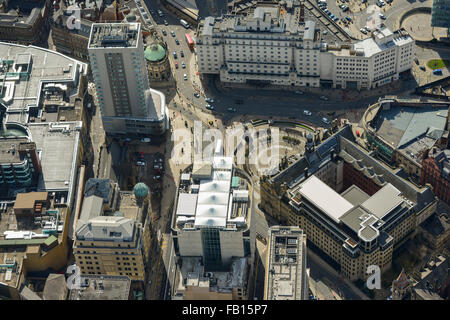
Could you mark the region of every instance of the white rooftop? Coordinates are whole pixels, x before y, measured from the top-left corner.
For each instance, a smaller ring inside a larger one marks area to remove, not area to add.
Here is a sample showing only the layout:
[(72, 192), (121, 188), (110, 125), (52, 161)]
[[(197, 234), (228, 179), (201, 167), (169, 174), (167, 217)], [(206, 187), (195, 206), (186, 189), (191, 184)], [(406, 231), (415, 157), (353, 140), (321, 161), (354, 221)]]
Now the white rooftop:
[(178, 216), (194, 216), (196, 211), (197, 201), (198, 194), (182, 193), (179, 194), (177, 209), (176, 214)]
[(396, 188), (392, 184), (388, 183), (371, 197), (361, 204), (363, 207), (372, 213), (377, 217), (381, 219), (401, 204), (403, 203), (404, 199), (400, 196), (401, 192)]
[(305, 198), (319, 208), (331, 218), (338, 223), (341, 216), (349, 210), (353, 208), (353, 205), (339, 194), (315, 176), (313, 175), (310, 177), (300, 185), (298, 191), (301, 196)]

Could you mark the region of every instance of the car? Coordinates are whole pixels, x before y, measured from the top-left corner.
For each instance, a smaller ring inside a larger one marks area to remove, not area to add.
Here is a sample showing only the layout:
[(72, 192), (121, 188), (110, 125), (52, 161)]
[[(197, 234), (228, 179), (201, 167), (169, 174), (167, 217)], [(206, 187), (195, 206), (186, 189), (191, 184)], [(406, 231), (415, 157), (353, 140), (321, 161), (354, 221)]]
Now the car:
[(366, 3), (368, 1), (366, 0), (362, 0), (362, 4)]
[(328, 118), (323, 117), (322, 120), (322, 122), (326, 124), (330, 124), (331, 123), (330, 120), (326, 119)]
[(333, 18), (334, 23), (335, 22), (338, 22), (340, 20), (338, 19), (340, 18), (337, 17)]
[(296, 91), (295, 92), (295, 93), (300, 95), (304, 94), (304, 92), (299, 90), (298, 90)]
[(363, 27), (367, 32), (371, 32), (372, 31), (370, 27), (366, 26), (364, 27)]
[(177, 59), (177, 54), (175, 50), (173, 53), (174, 60), (175, 59)]
[(303, 114), (307, 116), (311, 116), (312, 114), (309, 110), (305, 110), (304, 109)]
[(183, 69), (186, 68), (186, 65), (184, 61), (182, 63), (182, 67)]
[(233, 113), (237, 112), (236, 108), (230, 107), (226, 110), (229, 112)]
[(360, 31), (361, 33), (366, 34), (367, 34), (367, 31), (363, 28), (361, 28)]
[(174, 36), (175, 38), (175, 34), (173, 30), (170, 31), (170, 32), (173, 38)]
[(187, 74), (184, 74), (183, 77), (184, 80), (188, 80), (188, 78)]
[(200, 95), (198, 93), (194, 93), (194, 97), (199, 98), (200, 98)]
[(347, 21), (351, 22), (352, 21), (351, 17), (347, 16), (345, 17)]
[(138, 161), (135, 163), (139, 166), (145, 166), (145, 162), (143, 161)]
[(178, 45), (180, 45), (180, 43), (178, 39), (175, 39), (175, 43)]
[(175, 61), (175, 66), (177, 70), (179, 68), (178, 63), (179, 62)]
[(168, 26), (169, 24), (167, 20), (164, 20), (163, 24), (164, 22), (164, 25)]
[(386, 20), (386, 16), (380, 13), (379, 12), (379, 17), (384, 20)]
[(209, 104), (207, 104), (205, 108), (212, 111), (213, 109), (214, 111), (214, 106), (213, 106)]
[(331, 16), (332, 14), (329, 10), (327, 13), (328, 16)]
[(378, 1), (376, 5), (381, 8), (383, 5), (379, 2)]
[(214, 99), (207, 97), (206, 96), (205, 101), (209, 103), (213, 103), (214, 101)]
[(415, 59), (414, 57), (414, 62), (418, 65), (419, 65), (419, 61), (417, 57)]
[(185, 119), (184, 123), (186, 128), (190, 127), (189, 126), (187, 121)]
[(345, 12), (349, 10), (349, 7), (348, 6), (344, 6), (342, 9), (344, 13)]
[(423, 71), (426, 71), (426, 68), (423, 66), (418, 67)]
[(321, 96), (319, 97), (321, 100), (328, 101), (329, 99), (329, 98), (325, 96)]
[(167, 36), (167, 33), (165, 29), (162, 29), (162, 34), (165, 36)]
[(151, 9), (149, 9), (150, 13), (153, 14), (155, 13), (155, 11)]
[(184, 57), (184, 53), (181, 49), (180, 54), (181, 55), (179, 56)]
[(435, 75), (442, 75), (443, 73), (442, 74), (442, 69), (438, 69), (434, 70), (431, 72)]
[(158, 180), (162, 179), (161, 178), (161, 176), (159, 175), (155, 176), (154, 175), (153, 179)]
[(124, 142), (130, 142), (133, 140), (130, 138), (126, 138), (125, 137)]
[(141, 142), (146, 143), (148, 143), (152, 140), (149, 138), (143, 138), (142, 137)]
[(347, 22), (348, 21), (344, 18), (341, 18), (341, 21), (346, 24)]
[(163, 17), (164, 15), (162, 11), (161, 10), (157, 10), (159, 17)]

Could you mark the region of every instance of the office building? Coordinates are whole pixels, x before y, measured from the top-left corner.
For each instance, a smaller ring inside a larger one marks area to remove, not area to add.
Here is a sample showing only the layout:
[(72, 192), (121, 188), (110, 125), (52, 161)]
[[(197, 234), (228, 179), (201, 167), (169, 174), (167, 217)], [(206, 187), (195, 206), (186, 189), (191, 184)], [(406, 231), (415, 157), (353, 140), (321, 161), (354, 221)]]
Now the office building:
[(448, 0), (433, 0), (433, 3), (431, 13), (431, 26), (434, 27), (440, 27), (450, 29), (450, 1)]
[(110, 215), (103, 215), (103, 198), (92, 194), (84, 199), (80, 217), (77, 223), (73, 251), (77, 266), (79, 266), (82, 274), (87, 275), (128, 276), (131, 280), (140, 281), (144, 281), (145, 275), (145, 266), (143, 236), (143, 229), (141, 224), (135, 220), (136, 217), (126, 217), (123, 212)]
[(46, 35), (48, 35), (47, 20), (50, 12), (51, 2), (50, 0), (30, 0), (26, 1), (14, 0), (6, 0), (0, 2), (0, 41), (11, 42), (21, 44), (38, 44), (42, 41), (46, 41)]
[(248, 300), (248, 276), (250, 267), (247, 258), (233, 258), (231, 262), (229, 270), (210, 272), (205, 272), (205, 266), (203, 265), (201, 257), (183, 257), (181, 266), (177, 270), (175, 281), (176, 286), (171, 300)]
[(414, 56), (414, 41), (404, 29), (393, 32), (382, 26), (372, 32), (370, 38), (360, 41), (352, 41), (344, 31), (332, 24), (325, 28), (322, 21), (330, 18), (325, 15), (319, 19), (303, 5), (299, 6), (292, 4), (286, 7), (282, 5), (251, 7), (245, 14), (225, 15), (218, 17), (207, 17), (199, 24), (196, 43), (199, 72), (203, 74), (218, 74), (222, 83), (235, 83), (260, 85), (264, 86), (273, 85), (295, 87), (321, 87), (369, 89), (397, 80), (402, 72), (411, 69)]
[(433, 188), (433, 190), (437, 197), (448, 204), (450, 204), (450, 149), (442, 150), (438, 149), (440, 148), (433, 147), (425, 155), (423, 162), (422, 160), (421, 183), (424, 184), (430, 184)]
[(264, 292), (264, 300), (308, 300), (308, 275), (306, 269), (306, 236), (299, 227), (291, 226), (272, 226), (269, 230), (269, 239), (267, 253), (267, 257)]
[(80, 279), (81, 284), (81, 288), (75, 288), (70, 290), (68, 300), (129, 300), (131, 293), (131, 279), (127, 276), (82, 275)]
[(327, 257), (328, 261), (346, 277), (352, 280), (367, 278), (366, 270), (369, 265), (374, 264), (379, 265), (382, 271), (389, 269), (392, 259), (392, 252), (413, 235), (416, 228), (436, 211), (437, 199), (429, 187), (418, 187), (406, 179), (404, 170), (392, 169), (374, 158), (374, 152), (368, 152), (356, 144), (350, 125), (346, 125), (319, 145), (308, 150), (303, 157), (273, 177), (263, 177), (261, 183), (261, 205), (271, 215), (283, 223), (300, 227), (306, 234), (309, 241)]
[[(233, 258), (251, 256), (250, 232), (251, 214), (251, 204), (253, 200), (249, 195), (249, 186), (245, 179), (241, 179), (242, 183), (238, 189), (231, 189), (232, 177), (239, 173), (233, 165), (233, 158), (229, 157), (216, 156), (208, 163), (202, 163), (205, 173), (198, 176), (198, 169), (191, 172), (185, 172), (184, 179), (180, 186), (174, 207), (172, 230), (176, 253), (181, 256), (202, 257), (204, 265), (206, 271), (221, 271), (228, 270)], [(194, 163), (194, 169), (198, 166)]]
[(144, 48), (140, 23), (93, 23), (88, 46), (89, 56), (92, 72), (97, 91), (97, 99), (101, 111), (105, 131), (110, 134), (125, 134), (161, 136), (168, 127), (167, 108), (164, 95), (160, 92), (150, 88), (144, 54)]
[[(423, 159), (427, 157), (428, 151), (436, 145), (440, 145), (443, 139), (448, 135), (447, 126), (450, 104), (446, 102), (412, 99), (399, 99), (395, 97), (380, 98), (378, 102), (368, 107), (362, 118), (363, 126), (365, 130), (361, 133), (366, 139), (368, 147), (376, 152), (376, 156), (381, 160), (394, 167), (402, 167), (410, 178), (417, 183), (421, 183)], [(438, 195), (440, 191), (436, 190), (434, 194)]]

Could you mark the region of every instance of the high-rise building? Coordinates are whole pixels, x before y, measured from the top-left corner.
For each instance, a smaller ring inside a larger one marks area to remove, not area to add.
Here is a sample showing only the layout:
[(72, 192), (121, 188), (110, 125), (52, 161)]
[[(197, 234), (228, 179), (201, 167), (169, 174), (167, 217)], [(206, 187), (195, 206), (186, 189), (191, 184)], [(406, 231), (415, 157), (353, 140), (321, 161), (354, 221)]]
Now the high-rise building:
[(105, 132), (112, 134), (160, 135), (165, 132), (168, 126), (167, 108), (165, 102), (165, 96), (160, 92), (150, 88), (144, 55), (144, 48), (140, 23), (93, 23), (88, 46), (89, 56), (94, 81), (96, 85), (98, 102), (101, 111)]
[(264, 300), (308, 300), (308, 277), (306, 269), (306, 236), (300, 228), (296, 226), (272, 226), (269, 230), (269, 237), (265, 278)]
[(450, 0), (433, 0), (432, 10), (431, 25), (433, 27), (441, 27), (450, 29)]

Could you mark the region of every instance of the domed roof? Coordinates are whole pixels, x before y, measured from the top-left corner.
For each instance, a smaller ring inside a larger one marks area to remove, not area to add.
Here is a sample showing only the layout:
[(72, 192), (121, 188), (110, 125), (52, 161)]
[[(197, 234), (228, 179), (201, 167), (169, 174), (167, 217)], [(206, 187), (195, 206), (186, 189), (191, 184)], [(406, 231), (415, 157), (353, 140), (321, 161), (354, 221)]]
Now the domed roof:
[(151, 62), (157, 62), (163, 60), (166, 55), (166, 51), (165, 50), (160, 44), (155, 43), (148, 45), (145, 51), (145, 59)]
[(135, 185), (133, 191), (136, 197), (139, 198), (143, 198), (147, 196), (149, 192), (147, 185), (141, 182)]

